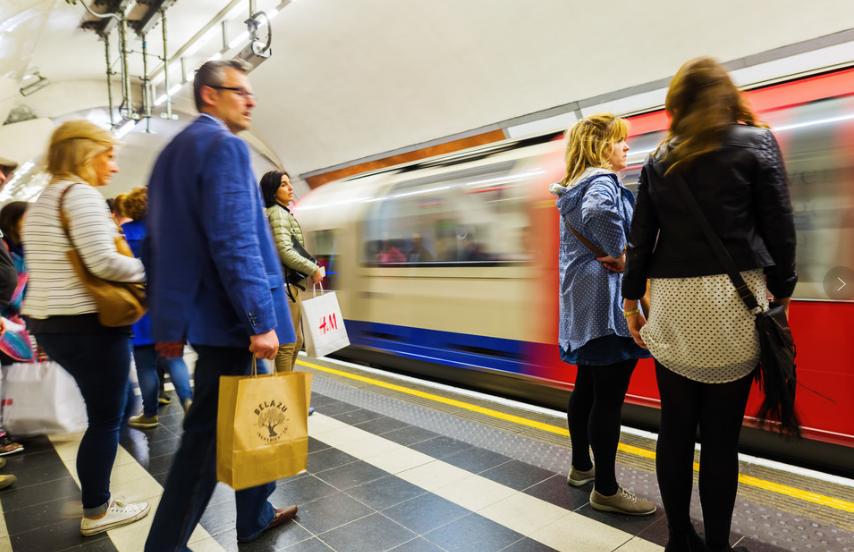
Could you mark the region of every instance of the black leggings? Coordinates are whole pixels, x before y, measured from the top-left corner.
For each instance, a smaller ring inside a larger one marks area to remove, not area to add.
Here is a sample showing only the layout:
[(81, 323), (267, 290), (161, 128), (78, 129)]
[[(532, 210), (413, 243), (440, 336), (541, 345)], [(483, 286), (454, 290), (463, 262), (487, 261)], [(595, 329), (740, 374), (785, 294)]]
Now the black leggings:
[(700, 498), (703, 514), (706, 543), (710, 550), (727, 550), (732, 516), (738, 485), (738, 440), (751, 383), (751, 375), (725, 384), (707, 384), (694, 381), (672, 372), (656, 361), (656, 373), (661, 402), (661, 421), (656, 453), (656, 472), (671, 538), (683, 538), (693, 530), (689, 514), (692, 489), (695, 436), (699, 425), (701, 446), (699, 484)]
[(607, 496), (615, 494), (618, 489), (615, 471), (616, 453), (620, 435), (621, 411), (630, 378), (637, 361), (633, 359), (614, 364), (598, 366), (579, 365), (574, 390), (571, 395), (568, 408), (568, 421), (572, 450), (572, 464), (576, 469), (585, 470), (593, 467), (588, 449), (592, 447), (596, 465), (595, 489), (600, 493)]

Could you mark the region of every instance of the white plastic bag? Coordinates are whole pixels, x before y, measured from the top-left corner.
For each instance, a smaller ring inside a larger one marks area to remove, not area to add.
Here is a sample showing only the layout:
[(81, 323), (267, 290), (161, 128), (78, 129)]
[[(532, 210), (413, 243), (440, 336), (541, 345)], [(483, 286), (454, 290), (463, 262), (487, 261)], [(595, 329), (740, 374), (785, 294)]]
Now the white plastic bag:
[(348, 346), (350, 344), (340, 307), (335, 292), (327, 292), (302, 301), (302, 320), (306, 351), (309, 356), (316, 357), (324, 356)]
[(4, 368), (3, 397), (3, 426), (11, 434), (17, 436), (29, 436), (59, 433), (69, 433), (85, 430), (88, 423), (84, 401), (75, 380), (60, 365), (52, 361), (37, 363), (16, 363)]

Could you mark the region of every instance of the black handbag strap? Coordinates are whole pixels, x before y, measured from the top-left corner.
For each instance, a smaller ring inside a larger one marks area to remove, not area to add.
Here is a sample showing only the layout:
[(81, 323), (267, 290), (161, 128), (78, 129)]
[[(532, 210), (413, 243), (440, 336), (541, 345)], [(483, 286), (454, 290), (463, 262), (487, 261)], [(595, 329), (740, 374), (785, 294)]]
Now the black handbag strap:
[(702, 211), (692, 191), (682, 175), (674, 174), (678, 191), (691, 214), (700, 227), (708, 243), (735, 287), (740, 297), (750, 312), (757, 314), (761, 309), (756, 298), (740, 274), (734, 261), (721, 240), (714, 231)]

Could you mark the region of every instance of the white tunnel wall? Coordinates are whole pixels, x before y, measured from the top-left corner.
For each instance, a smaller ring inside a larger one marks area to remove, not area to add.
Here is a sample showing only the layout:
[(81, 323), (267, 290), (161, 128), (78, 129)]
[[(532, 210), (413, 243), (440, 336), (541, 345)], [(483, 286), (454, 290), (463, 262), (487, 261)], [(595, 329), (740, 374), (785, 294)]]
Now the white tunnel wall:
[(315, 0), (290, 3), (274, 21), (273, 55), (252, 74), (259, 100), (254, 128), (290, 168), (305, 172), (484, 126), (502, 120), (670, 76), (685, 59), (700, 55), (713, 55), (724, 62), (854, 27), (854, 3), (849, 0), (821, 0), (811, 3), (792, 0), (725, 0), (701, 3), (677, 0), (590, 2), (558, 0), (523, 2), (516, 0), (439, 0), (402, 2), (395, 0), (363, 0), (356, 2)]
[[(809, 4), (794, 0), (724, 0), (714, 3), (688, 3), (677, 0), (623, 1), (596, 4), (577, 0), (465, 0), (359, 0), (300, 0), (287, 4), (273, 21), (273, 55), (251, 74), (259, 101), (252, 131), (293, 176), (451, 135), (557, 106), (669, 77), (688, 57), (709, 54), (726, 62), (854, 28), (854, 3), (850, 0), (818, 0)], [(0, 114), (12, 105), (27, 104), (39, 117), (55, 118), (106, 104), (101, 47), (94, 35), (75, 29), (82, 9), (41, 1), (35, 13), (52, 13), (43, 28), (48, 35), (31, 56), (52, 80), (50, 86), (23, 99), (12, 82), (0, 86)], [(154, 158), (177, 127), (151, 136), (132, 131), (118, 157), (123, 169), (108, 194), (146, 182)], [(221, 0), (181, 0), (172, 11), (177, 45), (193, 33), (191, 22), (200, 25), (225, 3)], [(0, 134), (0, 152), (14, 150), (17, 130), (14, 125)], [(176, 97), (176, 112), (193, 113), (187, 85)], [(0, 37), (0, 52), (19, 54), (27, 48), (8, 48), (9, 37)], [(256, 172), (260, 175), (272, 164), (257, 155)], [(25, 44), (31, 34), (22, 22), (18, 32)], [(776, 76), (786, 75), (786, 60), (777, 63)], [(67, 66), (63, 74), (56, 65), (60, 57)], [(12, 6), (26, 6), (26, 0), (12, 0)], [(68, 47), (80, 55), (62, 57)], [(182, 115), (179, 124), (185, 124), (193, 115)], [(611, 102), (618, 111), (627, 103)], [(296, 182), (299, 192), (305, 192), (304, 183)], [(37, 27), (38, 17), (27, 19)]]

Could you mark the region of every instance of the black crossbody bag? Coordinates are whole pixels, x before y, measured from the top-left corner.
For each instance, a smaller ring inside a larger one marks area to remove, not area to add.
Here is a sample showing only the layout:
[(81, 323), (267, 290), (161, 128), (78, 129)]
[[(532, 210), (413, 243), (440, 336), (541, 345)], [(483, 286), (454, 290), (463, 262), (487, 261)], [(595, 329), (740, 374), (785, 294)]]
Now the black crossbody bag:
[(762, 311), (755, 297), (740, 274), (733, 259), (720, 239), (715, 233), (699, 206), (691, 189), (682, 176), (676, 175), (677, 188), (690, 212), (699, 225), (708, 243), (732, 282), (745, 306), (755, 317), (755, 323), (760, 345), (760, 365), (755, 376), (765, 396), (756, 416), (761, 424), (773, 427), (782, 433), (800, 436), (800, 422), (795, 408), (796, 380), (795, 346), (783, 305), (772, 303), (767, 311)]

